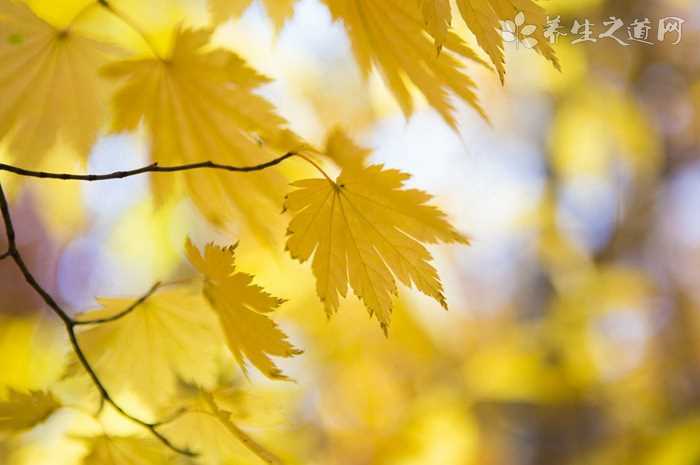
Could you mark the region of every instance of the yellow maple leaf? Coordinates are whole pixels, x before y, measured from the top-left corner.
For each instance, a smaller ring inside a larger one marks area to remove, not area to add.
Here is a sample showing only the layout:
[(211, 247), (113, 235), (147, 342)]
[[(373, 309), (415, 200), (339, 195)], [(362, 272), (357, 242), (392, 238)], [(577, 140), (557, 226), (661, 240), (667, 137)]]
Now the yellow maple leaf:
[(408, 286), (414, 285), (417, 289), (436, 300), (445, 308), (446, 303), (437, 272), (430, 262), (432, 256), (422, 243), (451, 242), (467, 244), (469, 240), (453, 228), (438, 208), (425, 204), (431, 199), (430, 195), (420, 190), (403, 188), (403, 184), (411, 176), (397, 170), (384, 169), (382, 165), (375, 165), (367, 168), (343, 170), (335, 183), (329, 179), (309, 179), (292, 183), (298, 189), (287, 196), (285, 207), (295, 215), (289, 224), (287, 248), (294, 259), (304, 262), (314, 254), (312, 268), (317, 281), (317, 291), (329, 316), (337, 310), (340, 296), (346, 297), (348, 283), (372, 314), (376, 314), (382, 328), (387, 332), (392, 308), (392, 296), (397, 293), (395, 277)]
[(341, 168), (358, 168), (362, 167), (364, 163), (371, 153), (371, 150), (358, 145), (339, 128), (334, 128), (328, 135), (326, 139), (324, 155), (331, 159)]
[[(209, 7), (213, 23), (218, 24), (232, 17), (237, 17), (244, 13), (247, 8), (253, 3), (253, 0), (209, 0)], [(263, 0), (267, 13), (277, 30), (281, 29), (285, 22), (293, 16), (296, 0)]]
[[(162, 164), (176, 164), (198, 162), (209, 160), (223, 164), (250, 165), (262, 163), (300, 146), (298, 139), (285, 128), (286, 121), (276, 114), (271, 104), (251, 90), (268, 80), (246, 65), (242, 59), (230, 51), (208, 47), (210, 31), (177, 30), (171, 54), (166, 58), (150, 58), (117, 62), (103, 68), (106, 76), (124, 81), (114, 98), (114, 131), (134, 130), (144, 120), (151, 142), (151, 158)], [(264, 238), (269, 238), (269, 212), (276, 210), (284, 180), (275, 169), (268, 169), (233, 178), (229, 172), (196, 170), (178, 174), (178, 178), (185, 181), (187, 191), (198, 208), (215, 224), (245, 223)], [(177, 184), (171, 175), (152, 178), (156, 196), (161, 199), (173, 193)]]
[(10, 390), (7, 400), (0, 401), (0, 431), (18, 431), (31, 428), (44, 421), (61, 406), (51, 393), (40, 391), (21, 392)]
[(204, 294), (217, 314), (225, 335), (230, 350), (243, 370), (247, 372), (244, 356), (259, 370), (271, 379), (288, 379), (268, 356), (290, 357), (302, 353), (291, 345), (286, 336), (267, 315), (281, 305), (285, 300), (276, 298), (267, 293), (259, 286), (252, 284), (253, 276), (235, 270), (235, 246), (221, 247), (211, 244), (206, 245), (202, 255), (189, 239), (186, 245), (187, 255), (191, 263), (204, 277)]
[(47, 151), (58, 142), (63, 143), (86, 157), (104, 121), (104, 99), (107, 85), (98, 75), (97, 70), (115, 55), (115, 50), (101, 43), (78, 35), (69, 30), (58, 29), (39, 18), (25, 5), (9, 0), (0, 0), (0, 64), (3, 74), (0, 90), (0, 139), (8, 140), (10, 154), (24, 166), (34, 166), (41, 162)]
[(498, 30), (499, 24), (499, 18), (492, 6), (490, 0), (457, 0), (457, 5), (462, 17), (469, 28), (476, 38), (479, 45), (488, 55), (495, 67), (501, 81), (504, 82), (505, 70), (505, 61), (503, 47), (503, 39)]
[[(163, 433), (179, 444), (183, 444), (190, 449), (198, 453), (197, 463), (208, 465), (216, 465), (224, 463), (249, 464), (260, 464), (260, 460), (272, 465), (281, 464), (280, 459), (237, 425), (237, 419), (230, 411), (242, 408), (242, 402), (247, 406), (248, 399), (233, 399), (228, 389), (218, 389), (211, 391), (192, 389), (188, 386), (183, 386), (182, 394), (178, 398), (178, 406), (184, 407), (184, 413), (171, 422), (163, 426)], [(261, 433), (265, 430), (259, 424), (253, 425), (248, 424), (245, 426)]]
[(438, 52), (442, 47), (447, 37), (448, 31), (451, 24), (451, 11), (450, 0), (419, 0), (421, 6), (426, 29), (430, 35), (434, 38)]
[[(197, 289), (182, 286), (160, 290), (137, 306), (129, 313), (113, 321), (98, 324), (81, 331), (78, 336), (80, 344), (92, 365), (109, 391), (118, 394), (129, 390), (154, 407), (166, 403), (175, 391), (178, 378), (203, 386), (210, 386), (215, 382), (217, 374), (216, 355), (223, 338), (213, 313)], [(98, 299), (102, 308), (80, 315), (79, 321), (92, 321), (115, 317), (133, 304), (133, 299)]]
[(457, 0), (457, 4), (463, 18), (470, 29), (475, 35), (479, 44), (489, 56), (494, 64), (502, 81), (505, 73), (503, 50), (503, 40), (499, 31), (500, 27), (499, 21), (513, 20), (518, 13), (523, 13), (528, 24), (536, 27), (532, 37), (538, 39), (535, 49), (551, 62), (559, 70), (560, 64), (553, 49), (544, 34), (547, 18), (545, 10), (533, 0)]
[(456, 129), (453, 107), (449, 100), (450, 92), (469, 104), (485, 117), (474, 92), (474, 83), (462, 70), (464, 58), (480, 63), (484, 62), (454, 33), (446, 31), (444, 43), (444, 51), (438, 55), (429, 36), (425, 34), (425, 21), (418, 2), (414, 0), (324, 0), (335, 19), (342, 21), (348, 32), (355, 57), (366, 78), (375, 65), (379, 68), (388, 87), (396, 98), (406, 118), (414, 112), (414, 103), (409, 83), (413, 84), (425, 97), (428, 102), (452, 128)]
[[(468, 27), (475, 36), (479, 45), (487, 54), (493, 63), (502, 83), (506, 72), (503, 45), (503, 38), (500, 32), (500, 21), (513, 20), (518, 13), (524, 13), (527, 23), (536, 27), (533, 37), (537, 39), (537, 43), (534, 48), (548, 59), (559, 70), (560, 65), (552, 47), (544, 35), (546, 23), (546, 11), (533, 0), (456, 0), (456, 4), (463, 19)], [(439, 50), (447, 35), (452, 19), (451, 7), (449, 0), (420, 0), (426, 31), (432, 35)]]
[(85, 465), (156, 465), (173, 463), (172, 454), (162, 445), (152, 440), (133, 436), (112, 436), (102, 435), (92, 438), (82, 438), (89, 446), (89, 452), (81, 462)]

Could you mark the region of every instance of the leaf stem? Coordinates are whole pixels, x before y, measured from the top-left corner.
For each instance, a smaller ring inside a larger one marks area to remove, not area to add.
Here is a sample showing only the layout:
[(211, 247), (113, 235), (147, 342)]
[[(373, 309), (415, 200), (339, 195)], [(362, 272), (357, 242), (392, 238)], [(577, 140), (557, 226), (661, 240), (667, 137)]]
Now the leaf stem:
[(165, 60), (159, 53), (157, 48), (149, 36), (131, 17), (114, 7), (106, 0), (98, 0), (95, 4), (100, 6), (120, 20), (141, 37), (144, 42), (148, 47), (153, 55), (160, 60)]
[(113, 399), (89, 362), (79, 343), (75, 330), (77, 323), (68, 314), (38, 282), (27, 266), (16, 244), (16, 237), (7, 199), (0, 183), (0, 211), (4, 222), (8, 245), (8, 252), (3, 255), (11, 257), (27, 282), (46, 304), (63, 322), (72, 347), (81, 364), (88, 374), (104, 401), (108, 403), (124, 417), (147, 429), (162, 443), (167, 447), (176, 452), (188, 456), (196, 456), (192, 451), (175, 446), (161, 433), (157, 429), (162, 423), (144, 421), (128, 413)]
[(294, 155), (304, 160), (310, 164), (315, 168), (330, 182), (334, 184), (336, 184), (323, 169), (313, 160), (311, 158), (299, 153), (295, 153)]

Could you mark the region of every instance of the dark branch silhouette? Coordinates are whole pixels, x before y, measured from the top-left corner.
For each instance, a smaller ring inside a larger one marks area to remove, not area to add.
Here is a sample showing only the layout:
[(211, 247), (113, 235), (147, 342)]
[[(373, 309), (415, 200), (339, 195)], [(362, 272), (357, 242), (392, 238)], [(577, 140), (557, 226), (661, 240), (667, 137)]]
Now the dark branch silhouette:
[(148, 173), (168, 173), (204, 169), (212, 169), (233, 172), (249, 172), (260, 171), (274, 166), (294, 156), (299, 155), (294, 152), (288, 152), (279, 157), (258, 165), (240, 166), (221, 164), (210, 161), (179, 165), (167, 166), (161, 166), (157, 162), (137, 169), (120, 171), (104, 174), (82, 174), (60, 173), (30, 170), (8, 164), (0, 163), (0, 171), (4, 171), (23, 176), (50, 179), (85, 181), (98, 181), (120, 179), (132, 176)]
[(117, 320), (127, 315), (141, 305), (152, 295), (156, 292), (161, 285), (161, 283), (159, 282), (155, 284), (141, 297), (124, 310), (112, 316), (104, 318), (88, 320), (84, 320), (78, 319), (73, 321), (75, 326), (101, 324), (112, 322)]
[[(5, 258), (11, 257), (27, 282), (64, 324), (73, 350), (99, 392), (103, 401), (108, 403), (123, 416), (147, 429), (166, 446), (172, 450), (183, 455), (192, 456), (197, 455), (188, 449), (179, 448), (172, 443), (156, 429), (167, 422), (147, 422), (130, 414), (114, 401), (88, 360), (79, 343), (75, 329), (80, 323), (73, 319), (38, 282), (27, 266), (17, 246), (15, 233), (8, 202), (1, 184), (0, 185), (0, 209), (4, 221), (8, 247), (8, 251), (0, 257)], [(123, 312), (114, 317), (120, 317), (127, 314), (143, 302), (156, 290), (157, 284), (144, 296)], [(99, 320), (94, 320), (92, 324), (102, 322)], [(113, 317), (107, 321), (117, 319)]]

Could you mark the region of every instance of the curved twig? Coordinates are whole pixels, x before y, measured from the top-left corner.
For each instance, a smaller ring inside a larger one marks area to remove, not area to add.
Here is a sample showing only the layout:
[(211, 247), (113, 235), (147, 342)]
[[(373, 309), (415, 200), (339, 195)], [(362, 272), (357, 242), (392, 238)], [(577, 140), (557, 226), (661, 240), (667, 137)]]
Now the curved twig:
[(88, 320), (84, 320), (74, 319), (73, 322), (74, 326), (89, 325), (108, 323), (115, 321), (127, 315), (145, 302), (148, 298), (152, 296), (161, 285), (161, 283), (157, 281), (146, 293), (124, 310), (112, 316), (103, 318)]
[(7, 200), (0, 183), (0, 210), (4, 221), (8, 245), (7, 257), (11, 257), (27, 282), (42, 299), (46, 304), (61, 320), (64, 324), (72, 347), (81, 364), (88, 374), (104, 401), (108, 403), (124, 417), (147, 429), (161, 442), (167, 447), (178, 453), (189, 456), (196, 456), (192, 451), (175, 446), (171, 441), (156, 429), (164, 423), (160, 422), (147, 422), (128, 413), (113, 399), (89, 362), (79, 343), (75, 329), (77, 323), (68, 314), (38, 282), (27, 266), (17, 246), (15, 232)]
[[(143, 167), (131, 170), (117, 171), (105, 174), (81, 174), (59, 173), (31, 170), (11, 165), (0, 163), (0, 171), (4, 171), (22, 176), (49, 179), (84, 181), (98, 181), (120, 179), (132, 176), (148, 173), (165, 173), (204, 169), (213, 169), (234, 172), (247, 172), (260, 171), (276, 165), (292, 157), (298, 155), (294, 152), (288, 152), (279, 157), (258, 165), (242, 166), (227, 165), (209, 161), (188, 164), (167, 166), (161, 166), (157, 162)], [(305, 161), (309, 161), (305, 156)]]

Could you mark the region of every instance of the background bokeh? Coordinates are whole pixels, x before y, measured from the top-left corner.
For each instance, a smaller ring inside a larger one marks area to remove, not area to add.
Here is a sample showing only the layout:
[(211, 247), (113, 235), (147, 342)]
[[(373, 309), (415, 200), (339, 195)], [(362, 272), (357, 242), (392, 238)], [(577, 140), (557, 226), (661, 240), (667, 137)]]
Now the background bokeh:
[[(445, 313), (434, 301), (404, 289), (388, 339), (353, 297), (344, 302), (338, 315), (328, 321), (316, 297), (309, 267), (292, 262), (283, 252), (283, 227), (273, 248), (210, 229), (186, 201), (155, 208), (144, 177), (85, 186), (37, 179), (11, 190), (20, 244), (44, 284), (75, 312), (93, 308), (96, 296), (138, 295), (158, 280), (173, 280), (187, 274), (182, 245), (186, 237), (229, 243), (241, 239), (239, 265), (274, 294), (289, 298), (277, 317), (304, 355), (279, 363), (297, 383), (273, 383), (258, 377), (238, 380), (242, 400), (234, 413), (240, 425), (291, 463), (329, 465), (461, 465), (636, 464), (691, 465), (700, 463), (700, 53), (700, 5), (694, 0), (551, 0), (543, 5), (565, 25), (587, 17), (599, 27), (610, 15), (626, 19), (684, 17), (682, 42), (623, 47), (610, 40), (572, 46), (570, 35), (556, 45), (562, 73), (535, 53), (508, 44), (506, 85), (502, 86), (493, 71), (469, 64), (490, 123), (468, 108), (459, 106), (459, 132), (450, 128), (425, 104), (407, 122), (378, 75), (363, 83), (344, 32), (317, 0), (298, 2), (294, 17), (278, 31), (258, 1), (238, 20), (221, 25), (215, 40), (231, 47), (276, 81), (263, 89), (299, 134), (322, 147), (327, 133), (338, 125), (374, 151), (370, 159), (412, 173), (411, 184), (431, 192), (456, 225), (473, 238), (472, 246), (434, 248), (451, 309)], [(39, 389), (61, 376), (65, 348), (60, 326), (44, 311), (8, 262), (0, 263), (0, 389)], [(79, 419), (66, 413), (10, 444), (0, 440), (1, 463), (34, 465), (76, 463), (82, 447), (64, 434), (81, 428)], [(140, 166), (147, 159), (144, 139), (136, 134), (103, 137), (91, 152), (89, 171), (103, 172)], [(186, 15), (194, 24), (206, 19), (206, 8), (198, 2), (180, 2), (177, 7), (153, 6), (153, 30), (166, 30)], [(257, 463), (244, 450), (229, 463)], [(469, 31), (458, 20), (455, 28), (474, 44)]]

